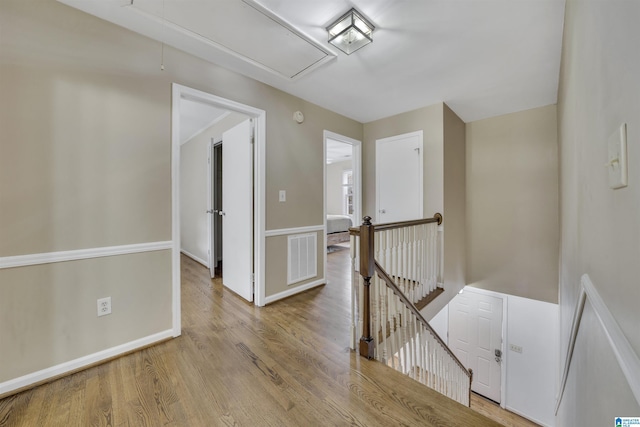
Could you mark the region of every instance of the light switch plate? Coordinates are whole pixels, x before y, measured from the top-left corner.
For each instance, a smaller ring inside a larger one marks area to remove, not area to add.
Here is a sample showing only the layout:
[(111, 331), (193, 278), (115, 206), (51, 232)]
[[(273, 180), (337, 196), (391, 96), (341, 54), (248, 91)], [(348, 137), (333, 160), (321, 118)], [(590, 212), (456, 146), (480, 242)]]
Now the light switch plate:
[(280, 190), (279, 193), (279, 202), (286, 202), (286, 190)]
[(628, 175), (627, 166), (627, 138), (626, 125), (624, 122), (608, 139), (607, 143), (608, 147), (608, 160), (605, 165), (608, 170), (609, 187), (613, 189), (619, 189), (627, 186)]

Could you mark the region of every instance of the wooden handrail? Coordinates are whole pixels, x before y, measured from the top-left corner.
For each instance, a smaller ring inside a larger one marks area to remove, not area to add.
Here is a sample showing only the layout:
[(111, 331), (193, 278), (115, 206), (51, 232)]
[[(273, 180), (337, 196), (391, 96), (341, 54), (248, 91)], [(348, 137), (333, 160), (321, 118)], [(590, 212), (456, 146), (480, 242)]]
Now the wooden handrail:
[(378, 262), (374, 260), (375, 270), (379, 276), (393, 292), (421, 323), (425, 327), (430, 331), (435, 338), (456, 363), (466, 374), (470, 379), (472, 374), (459, 360), (430, 325), (415, 306), (398, 287), (384, 269), (380, 266)]
[[(457, 378), (456, 383), (459, 387), (466, 382), (463, 378), (468, 378), (468, 390), (464, 401), (452, 390), (439, 389), (434, 382), (429, 386), (456, 400), (470, 406), (471, 385), (473, 378), (473, 372), (465, 367), (422, 315), (413, 302), (409, 299), (390, 275), (375, 258), (375, 243), (377, 231), (386, 231), (408, 227), (415, 227), (433, 223), (441, 224), (443, 219), (441, 214), (437, 213), (432, 218), (375, 225), (371, 223), (371, 218), (367, 216), (360, 227), (353, 227), (349, 229), (350, 235), (359, 237), (359, 273), (362, 278), (362, 307), (362, 335), (359, 342), (359, 355), (371, 359), (376, 357), (375, 345), (379, 344), (385, 347), (381, 350), (384, 355), (388, 351), (386, 341), (374, 341), (373, 336), (380, 335), (380, 330), (372, 331), (373, 326), (371, 308), (371, 286), (376, 285), (374, 292), (378, 293), (377, 282), (371, 282), (376, 274), (402, 303), (409, 313), (403, 310), (404, 314), (399, 319), (394, 316), (392, 328), (398, 326), (397, 321), (401, 322), (403, 327), (414, 322), (406, 319), (411, 313), (422, 329), (428, 331), (431, 335), (428, 339), (433, 345), (441, 347), (442, 355), (448, 355), (447, 365), (453, 368), (456, 364), (461, 371), (454, 374)], [(438, 368), (430, 365), (428, 369), (438, 376)], [(442, 381), (444, 377), (437, 376)], [(375, 324), (376, 329), (381, 325)], [(351, 257), (355, 257), (354, 251)]]
[[(417, 220), (413, 220), (378, 224), (372, 224), (375, 232), (383, 231), (400, 228), (420, 225), (437, 222), (440, 226), (443, 221), (443, 217), (440, 213), (436, 213), (433, 218), (426, 218)], [(360, 234), (360, 227), (350, 227), (349, 230), (350, 235), (359, 236)], [(364, 220), (370, 223), (371, 217), (366, 216)]]

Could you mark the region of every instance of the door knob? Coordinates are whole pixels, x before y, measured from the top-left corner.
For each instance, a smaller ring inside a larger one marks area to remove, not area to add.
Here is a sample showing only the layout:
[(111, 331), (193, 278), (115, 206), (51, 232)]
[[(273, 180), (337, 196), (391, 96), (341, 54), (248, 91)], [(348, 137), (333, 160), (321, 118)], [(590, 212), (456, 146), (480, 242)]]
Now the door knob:
[(222, 211), (218, 211), (218, 213), (220, 216), (224, 216), (225, 214), (226, 213)]
[(206, 213), (211, 213), (211, 214), (216, 212), (213, 210), (207, 210)]

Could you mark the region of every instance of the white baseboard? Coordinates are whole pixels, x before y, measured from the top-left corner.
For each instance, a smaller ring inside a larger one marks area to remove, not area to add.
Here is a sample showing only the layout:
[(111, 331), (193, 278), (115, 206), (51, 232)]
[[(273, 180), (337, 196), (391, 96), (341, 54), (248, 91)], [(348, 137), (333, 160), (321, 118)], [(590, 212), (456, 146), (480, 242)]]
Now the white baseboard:
[(505, 409), (528, 420), (533, 422), (543, 427), (553, 427), (553, 425), (550, 425), (543, 422), (527, 415), (517, 410), (512, 408), (508, 405), (507, 405)]
[(173, 330), (169, 329), (155, 334), (107, 349), (38, 371), (7, 381), (0, 383), (0, 396), (10, 392), (28, 387), (60, 376), (100, 362), (167, 339), (173, 337)]
[(318, 286), (325, 284), (326, 280), (322, 278), (315, 281), (307, 283), (303, 285), (294, 287), (285, 291), (269, 296), (265, 297), (265, 305), (287, 297), (297, 294)]
[(183, 249), (181, 249), (181, 253), (182, 253), (195, 261), (201, 264), (207, 268), (209, 268), (209, 263), (206, 261), (198, 257)]

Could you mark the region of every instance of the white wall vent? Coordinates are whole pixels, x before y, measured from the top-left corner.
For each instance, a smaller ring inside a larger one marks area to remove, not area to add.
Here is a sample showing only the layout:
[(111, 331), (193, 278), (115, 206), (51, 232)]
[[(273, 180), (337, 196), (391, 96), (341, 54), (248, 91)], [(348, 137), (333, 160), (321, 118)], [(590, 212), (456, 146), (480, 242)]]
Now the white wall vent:
[(287, 284), (290, 285), (317, 276), (317, 233), (308, 233), (288, 236), (288, 279)]

